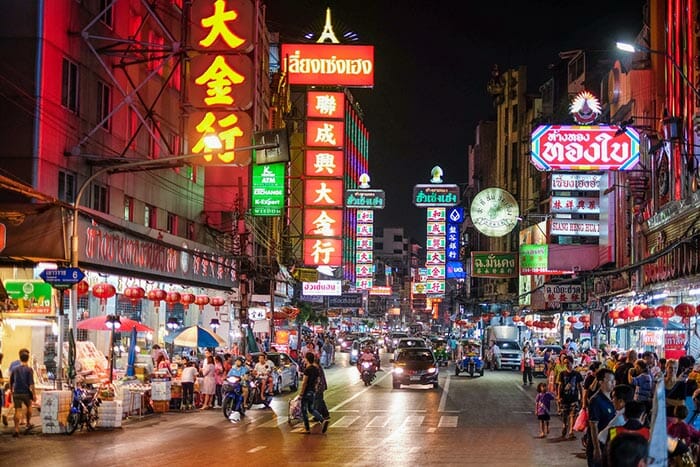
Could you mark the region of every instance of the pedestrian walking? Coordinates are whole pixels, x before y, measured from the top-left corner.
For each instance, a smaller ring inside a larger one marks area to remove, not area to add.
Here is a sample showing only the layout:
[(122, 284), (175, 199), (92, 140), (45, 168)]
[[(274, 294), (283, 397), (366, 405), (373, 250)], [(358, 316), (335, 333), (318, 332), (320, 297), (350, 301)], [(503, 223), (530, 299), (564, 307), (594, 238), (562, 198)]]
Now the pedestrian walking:
[(309, 412), (313, 416), (316, 422), (327, 425), (328, 420), (324, 420), (324, 418), (315, 407), (314, 403), (315, 401), (317, 381), (320, 377), (319, 367), (313, 364), (316, 362), (316, 357), (312, 351), (305, 354), (305, 369), (301, 387), (302, 403), (302, 417), (306, 434), (310, 434)]
[(539, 421), (540, 431), (539, 438), (545, 438), (549, 433), (549, 428), (551, 403), (555, 398), (554, 394), (548, 391), (546, 383), (539, 383), (537, 386), (537, 394), (535, 400), (535, 406), (536, 404), (535, 412)]
[(588, 404), (588, 429), (586, 433), (586, 455), (589, 467), (597, 467), (603, 465), (603, 459), (602, 446), (598, 438), (601, 431), (605, 429), (616, 416), (616, 409), (611, 397), (611, 394), (615, 386), (616, 379), (614, 372), (606, 368), (597, 369), (596, 378), (598, 382), (598, 390)]
[(523, 349), (523, 354), (521, 360), (521, 369), (523, 382), (523, 386), (528, 385), (526, 384), (533, 385), (533, 373), (534, 361), (530, 350), (530, 346), (526, 344)]
[(580, 407), (580, 402), (582, 391), (582, 384), (583, 378), (579, 372), (574, 370), (573, 365), (573, 357), (566, 355), (564, 361), (566, 365), (566, 369), (559, 374), (557, 399), (563, 424), (561, 435), (569, 439), (575, 439), (575, 435), (573, 431), (574, 422)]
[(328, 422), (330, 419), (330, 414), (324, 399), (324, 392), (328, 387), (324, 369), (323, 367), (316, 362), (313, 363), (319, 369), (319, 379), (317, 382), (315, 389), (315, 394), (314, 405), (317, 411), (323, 416), (324, 422), (322, 432), (325, 433), (328, 427)]
[(213, 401), (214, 408), (220, 408), (222, 405), (222, 388), (225, 372), (224, 361), (220, 355), (216, 355), (214, 358), (215, 370), (214, 374), (215, 382), (215, 386), (214, 403)]
[(202, 371), (203, 380), (201, 390), (200, 388), (201, 393), (204, 397), (203, 404), (201, 408), (202, 410), (211, 409), (213, 405), (213, 399), (216, 391), (215, 368), (214, 358), (210, 355), (209, 355), (203, 364)]
[(31, 430), (32, 403), (36, 401), (36, 396), (33, 369), (28, 365), (30, 354), (28, 349), (20, 349), (19, 356), (20, 365), (14, 368), (10, 376), (10, 389), (12, 393), (15, 412), (14, 417), (14, 428), (13, 437), (19, 437), (20, 412), (22, 407), (26, 407), (25, 416), (26, 414), (26, 433)]

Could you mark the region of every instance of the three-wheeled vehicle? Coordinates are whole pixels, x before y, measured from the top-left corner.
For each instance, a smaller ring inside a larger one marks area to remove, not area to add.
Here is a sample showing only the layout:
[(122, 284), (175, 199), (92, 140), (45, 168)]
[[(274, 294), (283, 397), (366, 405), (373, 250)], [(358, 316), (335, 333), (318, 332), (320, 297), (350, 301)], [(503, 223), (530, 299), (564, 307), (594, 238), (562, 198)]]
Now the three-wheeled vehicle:
[(462, 373), (466, 373), (473, 377), (476, 372), (482, 377), (484, 373), (484, 363), (481, 357), (481, 346), (479, 340), (469, 339), (462, 342), (462, 358), (456, 362), (455, 369), (455, 375), (458, 376)]
[(448, 355), (448, 343), (446, 339), (439, 337), (431, 337), (431, 344), (437, 362), (439, 366), (447, 366), (449, 358)]

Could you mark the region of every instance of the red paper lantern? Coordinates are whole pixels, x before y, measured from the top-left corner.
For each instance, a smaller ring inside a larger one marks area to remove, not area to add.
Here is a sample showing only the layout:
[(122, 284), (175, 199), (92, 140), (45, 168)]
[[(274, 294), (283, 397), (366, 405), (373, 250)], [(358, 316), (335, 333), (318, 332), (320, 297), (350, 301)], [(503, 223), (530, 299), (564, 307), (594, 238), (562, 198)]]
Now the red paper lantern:
[(640, 316), (645, 319), (654, 318), (657, 316), (655, 307), (648, 307), (644, 309), (643, 309)]
[(647, 310), (647, 305), (641, 304), (637, 304), (639, 305), (635, 305), (632, 309), (632, 313), (634, 317), (640, 317), (642, 313), (646, 308)]
[(203, 310), (205, 305), (209, 304), (210, 300), (208, 296), (204, 295), (196, 295), (194, 303), (198, 306), (200, 311), (202, 311)]
[(83, 296), (89, 293), (89, 285), (87, 281), (83, 280), (84, 281), (80, 281), (76, 286), (76, 289), (79, 296)]
[(219, 308), (225, 304), (225, 299), (222, 297), (212, 297), (210, 300), (210, 305), (213, 306), (216, 312), (218, 318)]
[(187, 313), (189, 306), (190, 305), (195, 302), (195, 295), (190, 293), (182, 293), (180, 299), (180, 303), (183, 304), (185, 314)]
[(171, 291), (166, 293), (165, 299), (164, 299), (168, 307), (171, 308), (177, 303), (181, 302), (181, 294), (175, 291)]
[(673, 307), (669, 305), (662, 305), (658, 307), (657, 306), (656, 312), (657, 316), (661, 318), (665, 321), (669, 321), (667, 320), (675, 315), (675, 311)]
[(568, 322), (572, 324), (578, 322), (578, 318), (575, 316), (569, 316), (567, 319)]
[(102, 301), (106, 301), (108, 299), (112, 297), (116, 294), (116, 290), (114, 286), (110, 284), (104, 283), (94, 285), (92, 289), (93, 296), (94, 296)]
[(534, 322), (531, 320), (526, 320), (525, 323), (526, 326), (529, 327), (534, 327)]
[(586, 326), (588, 326), (590, 323), (590, 316), (588, 315), (582, 315), (577, 319)]
[(548, 322), (547, 324), (546, 322), (546, 327), (550, 329), (554, 329), (556, 327), (556, 323), (552, 322)]
[(626, 320), (631, 318), (634, 317), (633, 313), (630, 307), (624, 307), (626, 308), (622, 309), (619, 315), (619, 317)]
[(517, 315), (512, 317), (512, 321), (515, 323), (521, 322), (523, 318), (520, 316)]
[(124, 290), (123, 295), (127, 298), (134, 304), (135, 304), (145, 296), (145, 290), (140, 287), (129, 287)]
[(693, 305), (686, 303), (681, 303), (676, 305), (674, 309), (675, 314), (680, 317), (684, 319), (688, 319), (696, 315), (696, 309)]
[(160, 302), (166, 298), (166, 291), (159, 289), (150, 290), (147, 294), (147, 298), (153, 302), (156, 313), (160, 312), (159, 311)]
[(620, 318), (620, 310), (613, 310), (611, 311), (610, 311), (609, 315), (611, 319), (616, 320)]

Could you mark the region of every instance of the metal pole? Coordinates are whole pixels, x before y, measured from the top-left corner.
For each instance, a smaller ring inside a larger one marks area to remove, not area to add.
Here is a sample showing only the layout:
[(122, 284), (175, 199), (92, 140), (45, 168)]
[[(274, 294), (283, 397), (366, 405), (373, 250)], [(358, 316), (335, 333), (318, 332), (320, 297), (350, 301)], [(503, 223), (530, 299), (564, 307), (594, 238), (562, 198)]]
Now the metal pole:
[(64, 316), (64, 305), (65, 289), (60, 287), (59, 291), (59, 312), (57, 321), (58, 331), (57, 350), (56, 348), (57, 368), (54, 383), (54, 388), (58, 390), (62, 390), (63, 370), (63, 344), (64, 338), (63, 334), (64, 332), (63, 328)]

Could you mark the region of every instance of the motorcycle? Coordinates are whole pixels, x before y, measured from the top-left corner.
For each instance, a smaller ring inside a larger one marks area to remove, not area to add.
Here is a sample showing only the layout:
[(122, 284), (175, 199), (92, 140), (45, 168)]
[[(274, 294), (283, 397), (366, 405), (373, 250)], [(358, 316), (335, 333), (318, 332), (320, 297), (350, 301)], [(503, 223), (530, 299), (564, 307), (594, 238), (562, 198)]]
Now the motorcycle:
[(66, 434), (71, 435), (79, 428), (86, 427), (88, 431), (93, 431), (96, 429), (99, 417), (98, 414), (98, 408), (101, 402), (97, 396), (95, 391), (89, 391), (80, 387), (76, 387), (73, 391), (73, 398), (67, 420), (67, 427)]
[[(253, 378), (247, 381), (249, 391), (247, 409), (251, 408), (252, 405), (261, 404), (268, 408), (269, 407), (273, 397), (269, 394), (261, 394), (261, 383), (257, 378)], [(268, 383), (268, 387), (270, 387), (271, 383)]]
[(460, 361), (456, 363), (455, 368), (455, 376), (459, 376), (460, 372), (468, 373), (470, 377), (475, 375), (474, 374), (479, 372), (479, 376), (483, 376), (484, 372), (484, 363), (482, 359), (477, 355), (467, 355)]
[(375, 365), (371, 362), (367, 361), (363, 361), (361, 364), (361, 378), (365, 385), (365, 386), (369, 386), (375, 378), (376, 374), (376, 369)]
[(229, 376), (222, 385), (223, 401), (222, 405), (223, 413), (227, 420), (238, 421), (245, 415), (245, 403), (243, 395), (241, 378), (234, 376)]

